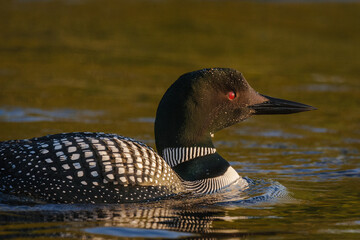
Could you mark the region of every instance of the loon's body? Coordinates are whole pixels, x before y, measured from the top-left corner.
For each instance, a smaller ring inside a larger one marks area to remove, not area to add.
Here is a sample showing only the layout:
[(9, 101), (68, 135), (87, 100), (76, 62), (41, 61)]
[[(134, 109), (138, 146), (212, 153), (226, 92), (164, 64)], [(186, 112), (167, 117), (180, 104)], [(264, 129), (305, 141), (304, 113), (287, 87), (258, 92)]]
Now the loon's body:
[(71, 203), (76, 202), (85, 203), (103, 202), (106, 203), (138, 201), (162, 197), (179, 192), (184, 190), (180, 180), (171, 168), (154, 150), (142, 143), (134, 140), (113, 134), (95, 133), (64, 133), (26, 140), (2, 142), (0, 146), (1, 168), (0, 192), (18, 195), (27, 195), (35, 199), (40, 199), (46, 202), (56, 202)]
[(307, 105), (260, 95), (252, 89), (241, 74), (235, 70), (223, 68), (201, 70), (182, 75), (168, 90), (161, 101), (156, 114), (155, 129), (156, 146), (159, 154), (144, 144), (132, 139), (113, 134), (80, 132), (51, 135), (38, 138), (0, 142), (0, 192), (12, 196), (25, 197), (44, 202), (61, 203), (117, 203), (153, 200), (187, 192), (204, 194), (216, 192), (236, 182), (246, 189), (247, 183), (216, 151), (211, 139), (213, 133), (243, 120), (253, 114), (271, 114), (300, 112), (315, 109)]

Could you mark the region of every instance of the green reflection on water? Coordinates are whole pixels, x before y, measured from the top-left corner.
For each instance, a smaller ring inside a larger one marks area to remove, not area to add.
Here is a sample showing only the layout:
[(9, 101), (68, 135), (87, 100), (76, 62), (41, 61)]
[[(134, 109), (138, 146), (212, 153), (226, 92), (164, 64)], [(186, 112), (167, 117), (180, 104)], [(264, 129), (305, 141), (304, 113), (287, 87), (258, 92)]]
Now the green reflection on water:
[[(0, 108), (7, 107), (35, 108), (44, 110), (65, 109), (104, 111), (95, 122), (88, 122), (59, 120), (51, 122), (0, 122), (0, 140), (30, 137), (59, 132), (80, 131), (97, 131), (112, 132), (141, 139), (153, 146), (153, 127), (151, 123), (136, 120), (154, 117), (157, 105), (166, 88), (182, 73), (206, 67), (231, 67), (242, 71), (252, 86), (259, 91), (268, 95), (302, 102), (318, 107), (319, 111), (288, 116), (257, 116), (243, 123), (216, 134), (215, 139), (221, 153), (235, 164), (238, 171), (250, 177), (271, 178), (280, 181), (302, 203), (282, 206), (273, 206), (265, 211), (257, 209), (246, 209), (226, 210), (237, 216), (256, 216), (250, 221), (241, 221), (247, 232), (266, 232), (271, 228), (274, 235), (294, 233), (293, 238), (301, 238), (305, 232), (312, 238), (333, 236), (335, 228), (336, 235), (350, 238), (355, 234), (337, 229), (358, 230), (359, 224), (346, 227), (345, 223), (359, 220), (359, 181), (358, 170), (350, 177), (336, 172), (359, 169), (360, 119), (358, 108), (360, 104), (360, 44), (359, 3), (306, 3), (252, 3), (240, 1), (0, 1)], [(221, 221), (213, 225), (229, 229), (238, 228), (238, 222)], [(280, 131), (280, 135), (260, 136), (252, 133), (264, 131)], [(313, 225), (321, 221), (321, 229)], [(266, 215), (274, 217), (270, 222)]]

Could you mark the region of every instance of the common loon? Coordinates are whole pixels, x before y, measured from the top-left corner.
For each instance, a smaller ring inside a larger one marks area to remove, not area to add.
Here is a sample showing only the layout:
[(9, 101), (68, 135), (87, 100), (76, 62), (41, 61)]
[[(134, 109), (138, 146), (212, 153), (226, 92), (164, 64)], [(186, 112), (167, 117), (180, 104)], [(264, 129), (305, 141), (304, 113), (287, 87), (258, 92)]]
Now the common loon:
[(148, 201), (188, 192), (204, 194), (216, 192), (236, 182), (245, 188), (248, 182), (236, 172), (225, 159), (217, 153), (212, 141), (213, 133), (244, 120), (254, 114), (284, 114), (301, 112), (316, 109), (308, 105), (261, 95), (251, 88), (241, 73), (233, 69), (225, 68), (210, 68), (184, 74), (170, 86), (160, 102), (157, 110), (155, 124), (155, 137), (158, 154), (150, 147), (133, 139), (113, 134), (81, 132), (56, 134), (37, 138), (0, 142), (0, 193), (8, 195), (33, 199), (40, 202), (57, 203), (118, 203)]

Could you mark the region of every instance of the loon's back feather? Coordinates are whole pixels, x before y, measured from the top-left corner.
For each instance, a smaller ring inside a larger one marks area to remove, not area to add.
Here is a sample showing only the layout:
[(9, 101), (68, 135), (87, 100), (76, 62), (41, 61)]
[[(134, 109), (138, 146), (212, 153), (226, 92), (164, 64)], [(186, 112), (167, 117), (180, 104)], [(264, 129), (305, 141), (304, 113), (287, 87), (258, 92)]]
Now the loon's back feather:
[(163, 197), (184, 191), (181, 181), (177, 175), (165, 161), (150, 147), (139, 141), (113, 134), (79, 132), (50, 135), (38, 138), (0, 142), (0, 184), (0, 191), (4, 193), (20, 195), (22, 194), (49, 202), (132, 202)]

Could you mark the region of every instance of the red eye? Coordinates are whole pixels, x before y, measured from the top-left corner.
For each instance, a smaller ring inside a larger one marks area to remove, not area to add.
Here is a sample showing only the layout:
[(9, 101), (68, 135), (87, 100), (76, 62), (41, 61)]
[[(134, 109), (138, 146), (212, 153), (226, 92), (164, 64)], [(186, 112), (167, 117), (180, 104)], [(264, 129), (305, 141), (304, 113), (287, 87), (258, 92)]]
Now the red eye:
[(230, 93), (229, 91), (227, 95), (228, 99), (233, 100), (236, 96), (236, 95), (232, 90)]

